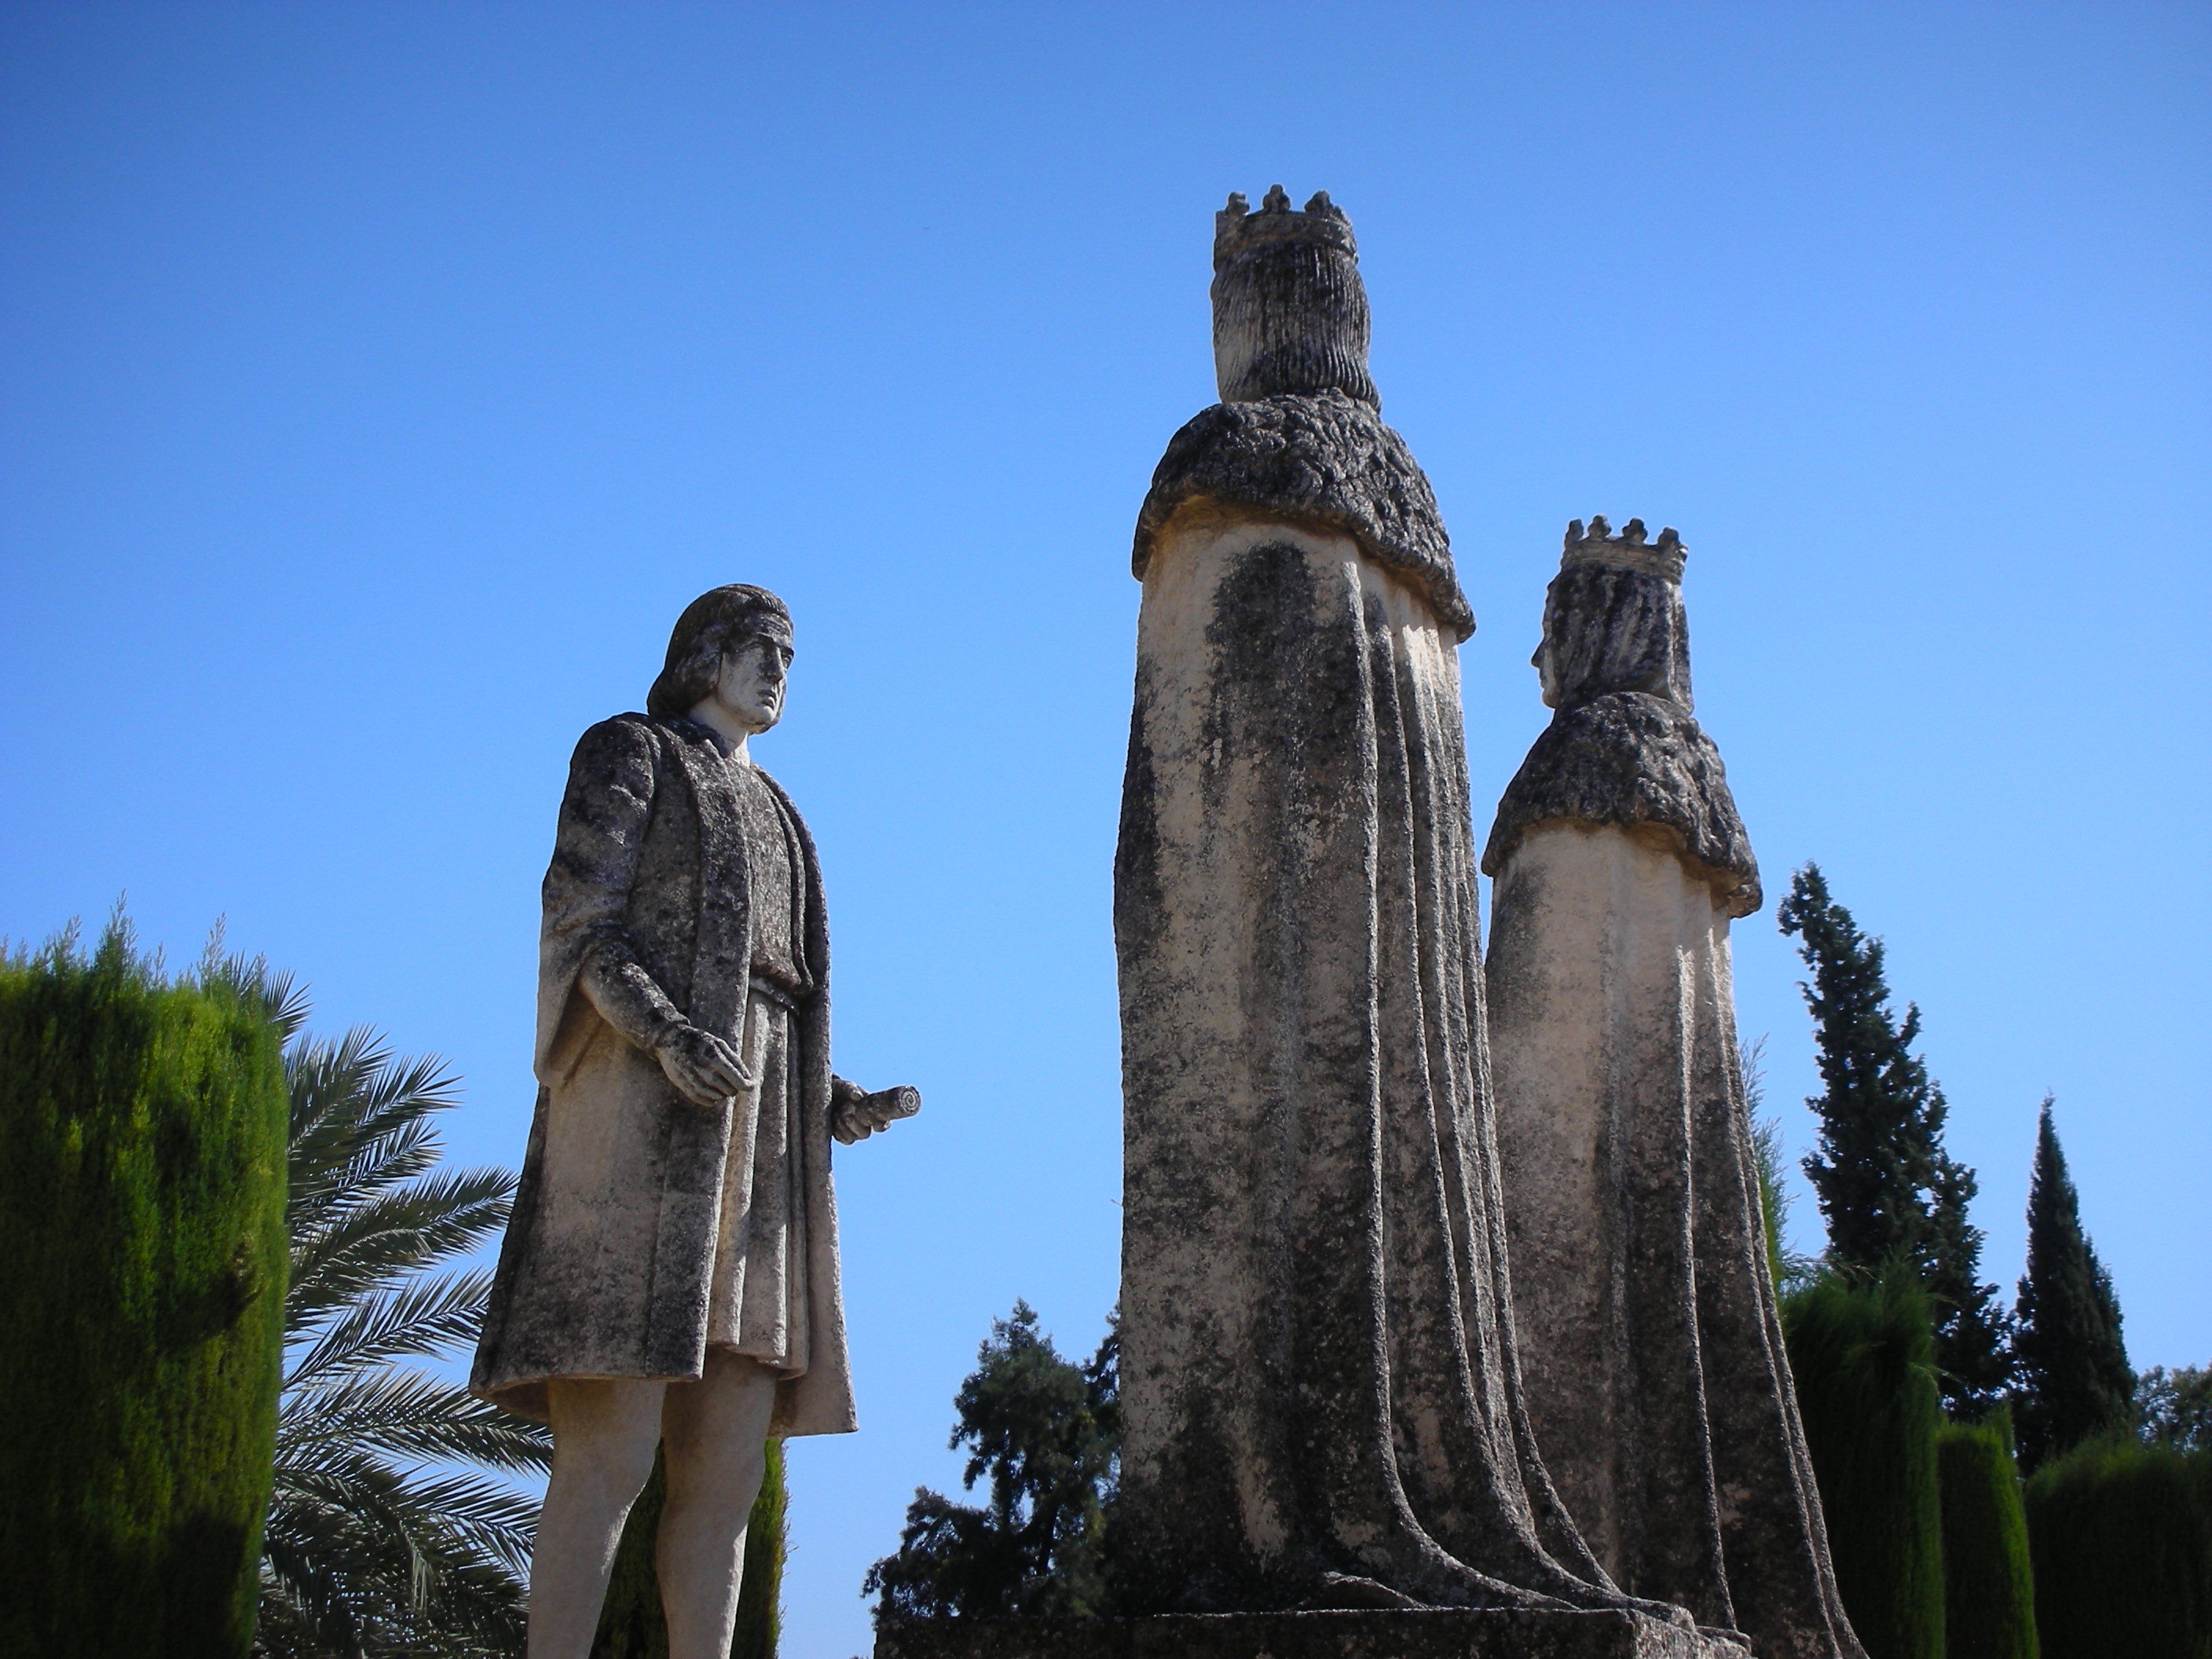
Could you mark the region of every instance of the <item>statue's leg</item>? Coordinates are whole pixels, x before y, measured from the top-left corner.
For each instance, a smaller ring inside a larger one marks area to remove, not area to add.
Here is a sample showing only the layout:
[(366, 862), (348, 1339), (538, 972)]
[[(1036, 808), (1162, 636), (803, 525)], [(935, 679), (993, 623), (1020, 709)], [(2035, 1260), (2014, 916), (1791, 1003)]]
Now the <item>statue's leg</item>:
[(667, 1496), (657, 1540), (658, 1563), (671, 1659), (727, 1659), (741, 1582), (744, 1530), (764, 1473), (765, 1442), (775, 1397), (776, 1374), (744, 1357), (714, 1350), (699, 1382), (669, 1384), (663, 1414)]
[(588, 1659), (610, 1573), (627, 1515), (652, 1471), (661, 1430), (663, 1382), (598, 1380), (552, 1382), (548, 1388), (555, 1451), (531, 1565), (528, 1642), (529, 1659)]

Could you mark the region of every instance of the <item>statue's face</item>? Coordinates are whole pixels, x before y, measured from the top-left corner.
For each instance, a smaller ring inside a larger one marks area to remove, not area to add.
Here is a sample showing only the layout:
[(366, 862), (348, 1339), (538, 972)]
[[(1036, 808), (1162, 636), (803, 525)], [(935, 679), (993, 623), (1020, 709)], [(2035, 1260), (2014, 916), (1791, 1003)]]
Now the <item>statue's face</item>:
[(751, 734), (766, 732), (779, 721), (782, 710), (793, 648), (788, 640), (757, 634), (738, 642), (724, 653), (719, 676), (711, 698), (733, 721)]
[(1559, 678), (1552, 648), (1552, 621), (1551, 606), (1547, 605), (1544, 632), (1530, 659), (1539, 676), (1541, 698), (1546, 707), (1555, 707), (1559, 690)]

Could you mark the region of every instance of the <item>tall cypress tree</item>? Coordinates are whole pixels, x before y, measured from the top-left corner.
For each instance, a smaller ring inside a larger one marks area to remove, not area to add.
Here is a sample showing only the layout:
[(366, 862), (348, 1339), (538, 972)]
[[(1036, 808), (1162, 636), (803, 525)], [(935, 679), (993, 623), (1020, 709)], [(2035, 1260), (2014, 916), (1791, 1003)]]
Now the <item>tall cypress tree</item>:
[(1978, 1281), (1983, 1233), (1967, 1219), (1977, 1177), (1943, 1152), (1942, 1133), (1948, 1109), (1942, 1093), (1911, 1049), (1922, 1029), (1919, 1011), (1910, 1004), (1901, 1022), (1891, 1012), (1881, 940), (1866, 935), (1832, 895), (1816, 865), (1798, 871), (1777, 916), (1783, 932), (1800, 939), (1800, 954), (1814, 977), (1801, 987), (1814, 1020), (1824, 1094), (1807, 1102), (1821, 1120), (1818, 1151), (1803, 1161), (1827, 1228), (1832, 1261), (1872, 1275), (1896, 1258), (1910, 1261), (1930, 1294), (1936, 1310), (1936, 1359), (1945, 1401), (1955, 1410), (1978, 1412), (1997, 1401), (2008, 1376), (2003, 1314), (1994, 1304), (1997, 1286)]
[(2022, 1462), (2032, 1468), (2086, 1440), (2129, 1426), (2135, 1383), (2122, 1339), (2122, 1318), (2111, 1281), (2080, 1224), (2077, 1191), (2070, 1180), (2055, 1129), (2052, 1100), (2047, 1096), (2041, 1109), (2029, 1200), (2027, 1273), (2020, 1283), (2014, 1344), (2018, 1390), (2014, 1411)]

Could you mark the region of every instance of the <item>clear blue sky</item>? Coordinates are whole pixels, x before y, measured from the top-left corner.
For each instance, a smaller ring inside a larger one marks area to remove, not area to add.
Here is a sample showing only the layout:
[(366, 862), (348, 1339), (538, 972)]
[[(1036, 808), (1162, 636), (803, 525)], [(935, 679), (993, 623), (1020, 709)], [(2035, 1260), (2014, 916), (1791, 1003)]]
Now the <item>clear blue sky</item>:
[[(2212, 404), (2212, 9), (2186, 4), (717, 8), (441, 4), (7, 4), (0, 40), (0, 932), (32, 939), (127, 892), (145, 935), (189, 957), (212, 922), (313, 982), (321, 1028), (370, 1021), (465, 1077), (450, 1141), (469, 1160), (519, 1160), (526, 1118), (537, 892), (569, 746), (588, 722), (640, 703), (678, 609), (710, 584), (762, 581), (791, 600), (800, 646), (787, 721), (759, 745), (822, 842), (836, 929), (841, 1070), (925, 1089), (926, 1115), (839, 1164), (863, 1433), (795, 1447), (790, 1659), (864, 1652), (860, 1571), (890, 1547), (913, 1486), (957, 1483), (949, 1400), (991, 1317), (1027, 1296), (1070, 1350), (1091, 1345), (1115, 1287), (1118, 1079), (1108, 897), (1136, 611), (1128, 532), (1161, 447), (1212, 395), (1206, 298), (1212, 213), (1229, 190), (1330, 190), (1358, 228), (1386, 410), (1433, 477), (1482, 628), (1462, 653), (1480, 817), (1544, 720), (1526, 658), (1565, 520), (1597, 512), (1681, 529), (1700, 697), (1775, 894), (1808, 858), (1878, 934), (1952, 1103), (1951, 1150), (1980, 1170), (1989, 1277), (2015, 1279), (2035, 1105), (2048, 1088), (2138, 1364), (2212, 1359), (2205, 609)], [(1769, 911), (1737, 925), (1742, 1026), (1771, 1036), (1769, 1098), (1802, 1151), (1814, 1078), (1794, 960)]]

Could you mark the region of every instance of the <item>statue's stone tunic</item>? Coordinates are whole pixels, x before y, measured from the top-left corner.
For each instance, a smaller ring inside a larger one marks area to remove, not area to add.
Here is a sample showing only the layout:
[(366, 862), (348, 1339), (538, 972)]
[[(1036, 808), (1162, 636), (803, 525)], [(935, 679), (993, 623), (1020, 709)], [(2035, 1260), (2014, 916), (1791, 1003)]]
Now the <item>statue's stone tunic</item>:
[[(836, 1212), (830, 1171), (828, 947), (818, 863), (799, 816), (765, 772), (727, 760), (710, 731), (690, 719), (624, 714), (591, 728), (576, 750), (544, 889), (536, 1071), (541, 1085), (528, 1151), (471, 1382), (474, 1393), (527, 1416), (545, 1415), (545, 1382), (555, 1378), (696, 1379), (711, 1343), (753, 1356), (781, 1371), (772, 1434), (848, 1432), (855, 1427), (838, 1273)], [(678, 1093), (646, 1045), (658, 1024), (682, 1018), (737, 1046), (758, 1084), (719, 1111), (696, 1108)], [(586, 988), (586, 978), (629, 996), (619, 1030)]]
[(1569, 560), (1547, 599), (1545, 637), (1555, 716), (1504, 793), (1484, 859), (1496, 881), (1486, 981), (1505, 1212), (1528, 1413), (1547, 1466), (1585, 1539), (1624, 1589), (1688, 1607), (1703, 1625), (1743, 1630), (1760, 1659), (1860, 1659), (1832, 1577), (1819, 1500), (1796, 1410), (1767, 1263), (1752, 1134), (1737, 1051), (1728, 927), (1760, 903), (1758, 869), (1716, 749), (1691, 712), (1689, 664), (1672, 532), (1648, 549), (1639, 523), (1612, 538), (1601, 520), (1570, 532)]
[(808, 1367), (807, 1237), (800, 1048), (793, 1030), (793, 1009), (813, 991), (802, 962), (806, 906), (796, 821), (763, 773), (742, 763), (728, 764), (745, 844), (752, 919), (750, 995), (743, 1056), (760, 1086), (738, 1102), (725, 1172), (715, 1268), (709, 1291), (708, 1341), (796, 1375)]

